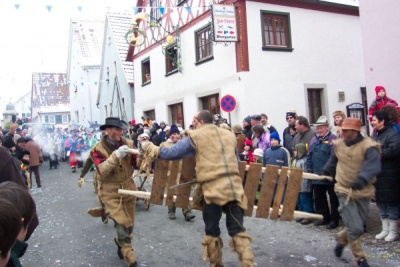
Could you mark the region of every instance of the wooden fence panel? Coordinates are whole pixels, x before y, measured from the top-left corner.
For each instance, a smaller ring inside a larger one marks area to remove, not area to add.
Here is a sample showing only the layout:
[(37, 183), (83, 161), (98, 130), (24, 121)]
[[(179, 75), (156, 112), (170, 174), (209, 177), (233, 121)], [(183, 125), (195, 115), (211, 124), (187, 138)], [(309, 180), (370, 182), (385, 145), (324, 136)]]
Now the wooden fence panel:
[(279, 211), (281, 205), (287, 179), (288, 169), (287, 167), (282, 167), (281, 170), (277, 183), (275, 194), (273, 198), (273, 204), (272, 211), (270, 217), (270, 219), (274, 220), (278, 219)]
[[(183, 159), (182, 166), (179, 183), (183, 183), (191, 181), (196, 178), (195, 177), (195, 159), (196, 158), (193, 157), (189, 158)], [(182, 187), (178, 188), (177, 192), (176, 207), (185, 208), (187, 208), (189, 204), (189, 199), (192, 186), (184, 186), (186, 187)]]
[(302, 181), (303, 170), (299, 169), (292, 168), (290, 171), (288, 182), (286, 189), (286, 193), (284, 201), (284, 205), (282, 211), (280, 219), (283, 221), (291, 221), (293, 218), (293, 214), (295, 209)]
[(169, 161), (159, 159), (159, 160), (156, 161), (155, 166), (154, 177), (152, 185), (152, 189), (150, 197), (150, 203), (153, 204), (159, 205), (163, 205), (164, 199), (165, 186), (166, 186), (168, 171), (169, 165)]
[(176, 193), (176, 190), (172, 189), (173, 190), (169, 189), (169, 187), (176, 185), (177, 183), (178, 176), (180, 172), (179, 168), (181, 164), (180, 165), (181, 161), (179, 160), (175, 160), (173, 161), (169, 161), (169, 170), (167, 171), (169, 175), (168, 174), (168, 189), (167, 187), (166, 190), (167, 191), (166, 204), (168, 206), (172, 206), (174, 202), (173, 198)]
[(250, 164), (245, 183), (244, 191), (248, 201), (247, 209), (244, 211), (244, 215), (247, 216), (252, 216), (253, 208), (255, 203), (256, 195), (258, 188), (259, 183), (261, 176), (262, 165), (261, 164), (253, 163), (255, 164)]
[(264, 175), (263, 183), (260, 192), (260, 196), (258, 201), (258, 205), (256, 213), (256, 217), (261, 218), (268, 218), (270, 211), (271, 204), (273, 200), (273, 196), (276, 185), (276, 181), (279, 171), (279, 166), (267, 165)]

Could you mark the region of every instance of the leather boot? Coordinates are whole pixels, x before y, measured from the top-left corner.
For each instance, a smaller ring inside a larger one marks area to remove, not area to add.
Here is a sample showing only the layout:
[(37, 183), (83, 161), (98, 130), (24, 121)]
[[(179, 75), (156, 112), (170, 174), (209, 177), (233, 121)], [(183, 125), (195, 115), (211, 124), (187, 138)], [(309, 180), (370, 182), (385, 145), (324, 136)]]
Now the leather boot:
[(102, 217), (104, 213), (104, 209), (101, 207), (95, 207), (97, 208), (92, 208), (88, 209), (87, 213), (93, 217)]
[(360, 261), (361, 258), (365, 258), (365, 255), (361, 246), (361, 243), (359, 239), (351, 241), (349, 241), (351, 251), (353, 255), (356, 262)]
[(382, 230), (379, 234), (375, 236), (375, 240), (376, 239), (380, 240), (385, 238), (389, 233), (389, 220), (387, 219), (382, 219)]
[(389, 242), (394, 241), (398, 238), (398, 230), (397, 221), (395, 220), (389, 220), (389, 234), (386, 236), (385, 241)]
[(175, 211), (176, 213), (176, 207), (174, 206), (168, 206), (168, 218), (172, 220), (176, 219)]
[(203, 251), (203, 261), (207, 261), (207, 258), (210, 262), (210, 267), (222, 267), (224, 266), (222, 262), (222, 252), (223, 242), (221, 238), (219, 237), (214, 237), (209, 235), (205, 235), (207, 236), (204, 236), (202, 241)]
[(241, 232), (232, 237), (231, 241), (230, 242), (230, 246), (234, 252), (235, 251), (238, 255), (241, 263), (240, 267), (254, 267), (254, 255), (250, 246), (252, 241), (251, 237), (247, 234), (245, 232)]

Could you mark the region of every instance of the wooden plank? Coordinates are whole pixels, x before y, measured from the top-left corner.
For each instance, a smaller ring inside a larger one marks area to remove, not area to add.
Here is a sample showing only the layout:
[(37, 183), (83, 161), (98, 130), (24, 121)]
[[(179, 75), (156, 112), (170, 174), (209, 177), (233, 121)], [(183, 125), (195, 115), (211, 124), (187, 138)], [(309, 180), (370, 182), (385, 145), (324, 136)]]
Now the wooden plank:
[(179, 174), (180, 160), (177, 160), (173, 161), (169, 161), (168, 167), (169, 165), (168, 176), (168, 185), (167, 192), (166, 203), (164, 203), (168, 206), (172, 206), (173, 204), (173, 198), (176, 193), (177, 190), (173, 189), (170, 189), (168, 188), (177, 184), (178, 174)]
[[(183, 159), (182, 164), (182, 168), (180, 176), (179, 183), (183, 183), (191, 181), (196, 178), (195, 177), (195, 170), (196, 162), (194, 157), (190, 157), (192, 158), (187, 158)], [(186, 186), (184, 187), (178, 188), (177, 193), (176, 203), (176, 207), (185, 208), (189, 207), (189, 199), (192, 186)]]
[(278, 175), (279, 167), (277, 166), (271, 165), (267, 165), (266, 169), (264, 176), (263, 183), (260, 192), (260, 196), (258, 202), (257, 210), (256, 213), (256, 217), (261, 218), (268, 218), (270, 212), (270, 208), (272, 201), (274, 190), (276, 186), (276, 180)]
[(293, 218), (293, 213), (296, 207), (296, 205), (302, 181), (302, 177), (303, 171), (302, 169), (297, 169), (291, 168), (287, 186), (286, 188), (286, 192), (283, 205), (282, 213), (280, 217), (281, 221), (291, 221)]
[(279, 213), (279, 209), (281, 204), (287, 178), (287, 174), (289, 169), (286, 167), (282, 167), (281, 170), (277, 184), (275, 195), (273, 201), (272, 211), (270, 217), (273, 221), (274, 220), (278, 219)]
[(155, 164), (155, 168), (151, 194), (150, 200), (150, 204), (163, 205), (164, 198), (164, 194), (167, 178), (169, 161), (158, 159)]
[(244, 180), (244, 176), (245, 177), (247, 164), (246, 161), (240, 161), (239, 164), (239, 175), (241, 178), (243, 183)]
[(118, 193), (120, 194), (127, 195), (131, 195), (135, 196), (139, 198), (144, 198), (149, 199), (151, 194), (150, 192), (140, 191), (128, 190), (122, 189), (118, 189)]
[(251, 163), (248, 171), (244, 189), (246, 197), (247, 197), (248, 201), (247, 208), (244, 212), (245, 217), (246, 216), (252, 216), (253, 210), (253, 208), (255, 201), (256, 194), (261, 176), (261, 173), (262, 165), (257, 163)]

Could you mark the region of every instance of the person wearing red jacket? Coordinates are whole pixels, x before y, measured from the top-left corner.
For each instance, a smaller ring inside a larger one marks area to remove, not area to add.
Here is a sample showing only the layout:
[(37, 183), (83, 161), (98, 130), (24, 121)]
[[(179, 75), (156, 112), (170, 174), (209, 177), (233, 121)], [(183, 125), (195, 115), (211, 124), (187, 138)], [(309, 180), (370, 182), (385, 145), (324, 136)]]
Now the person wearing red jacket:
[(375, 87), (376, 97), (372, 102), (368, 110), (368, 117), (371, 123), (372, 119), (372, 113), (381, 109), (383, 106), (388, 105), (392, 105), (396, 107), (398, 106), (398, 103), (394, 100), (388, 97), (386, 91), (386, 90), (383, 86), (379, 85)]

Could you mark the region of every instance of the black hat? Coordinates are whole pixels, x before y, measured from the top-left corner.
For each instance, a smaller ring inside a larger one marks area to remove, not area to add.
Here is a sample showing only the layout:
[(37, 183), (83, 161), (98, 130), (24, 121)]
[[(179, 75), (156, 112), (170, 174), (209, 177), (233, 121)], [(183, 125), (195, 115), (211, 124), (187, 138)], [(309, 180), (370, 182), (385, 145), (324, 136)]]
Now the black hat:
[(259, 115), (253, 115), (252, 114), (251, 119), (258, 121), (262, 120), (261, 119), (261, 116)]
[(24, 137), (20, 137), (17, 141), (17, 144), (23, 142), (27, 142), (27, 141)]
[(125, 130), (127, 127), (127, 123), (125, 121), (118, 119), (120, 118), (113, 117), (109, 117), (105, 119), (105, 124), (102, 125), (98, 128), (101, 130), (105, 130), (107, 128), (115, 127), (120, 128)]

